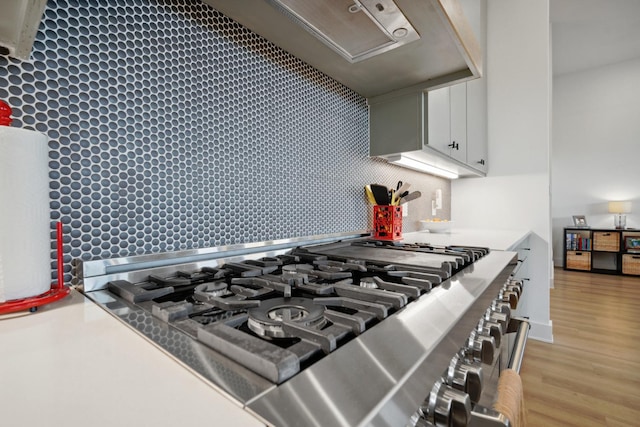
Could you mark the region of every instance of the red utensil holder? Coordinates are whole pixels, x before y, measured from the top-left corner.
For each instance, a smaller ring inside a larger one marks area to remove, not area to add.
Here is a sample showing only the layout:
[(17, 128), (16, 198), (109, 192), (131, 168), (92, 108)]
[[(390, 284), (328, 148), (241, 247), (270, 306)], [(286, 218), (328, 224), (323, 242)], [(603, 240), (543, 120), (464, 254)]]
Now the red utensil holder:
[(402, 239), (402, 206), (378, 205), (374, 205), (374, 213), (373, 217), (374, 225), (374, 238), (381, 240), (398, 240)]

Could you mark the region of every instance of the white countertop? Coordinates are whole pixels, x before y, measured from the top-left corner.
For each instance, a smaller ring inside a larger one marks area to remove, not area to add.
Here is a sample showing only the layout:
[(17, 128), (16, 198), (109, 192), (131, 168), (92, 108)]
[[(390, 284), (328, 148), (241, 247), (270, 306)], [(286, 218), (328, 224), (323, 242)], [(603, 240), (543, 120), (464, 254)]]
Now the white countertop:
[(40, 308), (34, 313), (0, 316), (0, 424), (7, 426), (29, 425), (48, 426), (193, 426), (197, 425), (220, 426), (265, 426), (259, 421), (176, 361), (78, 292), (73, 290), (70, 295), (59, 301)]
[[(207, 425), (260, 426), (264, 425), (212, 386), (78, 292), (74, 291), (62, 300), (39, 308), (37, 312), (0, 317), (0, 417), (2, 425), (20, 425), (33, 423), (43, 426), (158, 426)], [(405, 233), (403, 241), (408, 242), (426, 242), (438, 245), (460, 245), (483, 246), (495, 250), (513, 250), (529, 235), (527, 231), (454, 230), (446, 234), (423, 232)]]
[(515, 250), (522, 241), (526, 239), (530, 232), (526, 230), (487, 230), (453, 229), (447, 233), (433, 233), (426, 231), (422, 231), (407, 233), (403, 233), (403, 242), (412, 243), (430, 243), (436, 245), (460, 245), (488, 247), (492, 250), (511, 251)]

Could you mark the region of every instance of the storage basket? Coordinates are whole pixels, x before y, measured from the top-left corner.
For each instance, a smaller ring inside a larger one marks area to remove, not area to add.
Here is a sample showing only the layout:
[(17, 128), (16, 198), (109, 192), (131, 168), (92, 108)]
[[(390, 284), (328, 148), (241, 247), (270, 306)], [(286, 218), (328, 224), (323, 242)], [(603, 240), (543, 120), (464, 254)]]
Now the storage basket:
[(640, 275), (640, 254), (623, 254), (622, 265), (622, 270), (623, 274), (636, 275)]
[(374, 238), (381, 240), (398, 240), (402, 239), (402, 206), (374, 205), (374, 214), (373, 218), (374, 224)]
[(589, 271), (591, 268), (591, 252), (567, 251), (566, 266), (567, 269), (582, 270)]
[(620, 252), (620, 232), (593, 232), (593, 251), (599, 251)]

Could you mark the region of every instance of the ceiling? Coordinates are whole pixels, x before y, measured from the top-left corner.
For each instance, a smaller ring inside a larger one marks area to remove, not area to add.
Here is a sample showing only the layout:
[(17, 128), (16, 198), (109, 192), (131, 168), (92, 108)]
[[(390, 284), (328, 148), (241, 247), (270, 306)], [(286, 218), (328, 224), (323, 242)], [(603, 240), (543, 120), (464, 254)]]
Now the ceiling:
[(550, 0), (550, 17), (552, 28), (553, 75), (574, 72), (633, 59), (640, 57), (640, 0)]

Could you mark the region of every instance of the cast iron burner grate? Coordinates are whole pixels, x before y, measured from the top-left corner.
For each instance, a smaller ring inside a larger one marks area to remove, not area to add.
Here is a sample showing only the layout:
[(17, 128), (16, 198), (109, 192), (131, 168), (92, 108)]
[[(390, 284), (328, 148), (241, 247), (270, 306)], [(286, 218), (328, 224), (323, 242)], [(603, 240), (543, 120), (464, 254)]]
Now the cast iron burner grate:
[(375, 248), (445, 255), (448, 261), (426, 266), (406, 265), (378, 259), (362, 259), (340, 253), (322, 252), (315, 252), (316, 248), (296, 248), (284, 255), (237, 262), (228, 262), (216, 268), (205, 267), (197, 271), (176, 271), (169, 277), (149, 276), (145, 282), (135, 284), (122, 280), (108, 282), (109, 291), (151, 313), (154, 317), (191, 336), (204, 344), (273, 382), (279, 384), (394, 313), (447, 279), (451, 273), (451, 264), (457, 270), (484, 255), (482, 248), (438, 248), (427, 245), (409, 245), (390, 242), (358, 242), (348, 246), (353, 250)]

